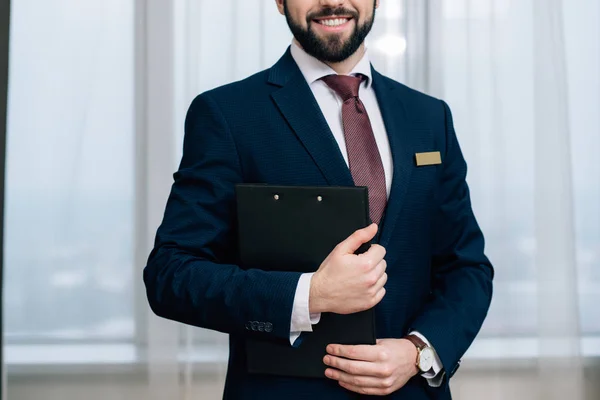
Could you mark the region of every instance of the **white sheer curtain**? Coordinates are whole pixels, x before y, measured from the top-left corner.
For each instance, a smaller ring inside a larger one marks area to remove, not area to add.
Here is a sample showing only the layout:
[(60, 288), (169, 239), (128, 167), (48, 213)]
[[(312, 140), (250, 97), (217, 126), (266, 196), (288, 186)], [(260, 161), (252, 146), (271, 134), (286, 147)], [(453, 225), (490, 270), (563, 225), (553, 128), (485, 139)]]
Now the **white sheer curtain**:
[(74, 371), (96, 377), (96, 384), (90, 383), (90, 397), (110, 397), (117, 385), (113, 371), (136, 364), (134, 345), (138, 328), (133, 294), (138, 275), (134, 269), (134, 73), (133, 0), (110, 0), (99, 2), (83, 2), (75, 0), (16, 0), (11, 2), (10, 59), (8, 104), (4, 279), (4, 339), (8, 397), (14, 399), (51, 398), (74, 398), (81, 387), (72, 383)]
[[(584, 366), (600, 353), (600, 321), (597, 304), (600, 299), (600, 189), (600, 163), (597, 157), (600, 141), (599, 29), (600, 13), (598, 2), (591, 0), (443, 0), (443, 11), (430, 21), (430, 26), (441, 26), (441, 46), (430, 49), (441, 62), (433, 68), (434, 74), (441, 74), (441, 85), (431, 88), (434, 95), (444, 97), (453, 108), (456, 127), (470, 168), (468, 176), (475, 210), (486, 236), (488, 253), (496, 267), (495, 294), (489, 316), (480, 336), (467, 355), (463, 369), (455, 378), (454, 392), (461, 398), (474, 395), (474, 378), (487, 387), (486, 399), (578, 399), (599, 397), (598, 388), (585, 385)], [(521, 374), (512, 375), (502, 371), (524, 365)], [(480, 369), (475, 373), (470, 366)]]

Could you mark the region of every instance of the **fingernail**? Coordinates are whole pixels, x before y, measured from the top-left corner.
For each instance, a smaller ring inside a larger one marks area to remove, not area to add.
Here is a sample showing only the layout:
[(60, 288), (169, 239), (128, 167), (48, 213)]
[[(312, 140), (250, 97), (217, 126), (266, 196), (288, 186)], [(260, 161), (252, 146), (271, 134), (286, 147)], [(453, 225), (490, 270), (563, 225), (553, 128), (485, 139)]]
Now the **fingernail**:
[(333, 372), (329, 369), (328, 368), (325, 372), (326, 376), (330, 378), (333, 376)]
[(328, 365), (329, 365), (330, 361), (330, 357), (329, 356), (325, 356), (324, 359), (324, 363)]
[(328, 353), (332, 354), (333, 352), (333, 346), (329, 345), (329, 347), (328, 345), (326, 349), (327, 353)]

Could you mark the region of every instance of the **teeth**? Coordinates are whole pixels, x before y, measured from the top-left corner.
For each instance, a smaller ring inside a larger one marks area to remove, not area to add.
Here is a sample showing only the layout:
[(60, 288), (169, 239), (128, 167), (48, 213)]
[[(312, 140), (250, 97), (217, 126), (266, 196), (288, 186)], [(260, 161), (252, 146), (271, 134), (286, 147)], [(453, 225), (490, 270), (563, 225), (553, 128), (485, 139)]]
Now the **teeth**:
[(338, 26), (343, 24), (347, 22), (348, 20), (344, 18), (342, 19), (330, 19), (318, 21), (322, 24), (328, 26)]

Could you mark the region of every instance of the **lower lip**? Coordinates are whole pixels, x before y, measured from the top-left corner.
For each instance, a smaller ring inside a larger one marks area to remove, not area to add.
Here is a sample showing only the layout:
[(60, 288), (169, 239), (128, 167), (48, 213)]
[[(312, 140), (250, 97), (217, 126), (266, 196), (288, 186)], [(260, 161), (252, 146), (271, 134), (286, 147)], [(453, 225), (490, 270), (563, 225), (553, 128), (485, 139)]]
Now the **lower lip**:
[(314, 23), (321, 29), (327, 32), (339, 32), (345, 30), (350, 24), (352, 20), (353, 19), (349, 19), (348, 21), (340, 25), (334, 26), (332, 26), (324, 25), (320, 23), (315, 21)]

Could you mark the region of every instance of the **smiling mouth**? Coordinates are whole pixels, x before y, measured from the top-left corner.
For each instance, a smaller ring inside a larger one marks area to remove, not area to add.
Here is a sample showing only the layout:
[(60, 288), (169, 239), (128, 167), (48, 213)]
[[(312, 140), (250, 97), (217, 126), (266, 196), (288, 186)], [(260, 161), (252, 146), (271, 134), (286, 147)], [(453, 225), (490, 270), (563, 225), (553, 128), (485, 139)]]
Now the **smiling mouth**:
[(341, 26), (352, 20), (352, 17), (330, 17), (326, 18), (322, 18), (313, 20), (318, 24), (323, 25), (329, 27), (336, 27)]

